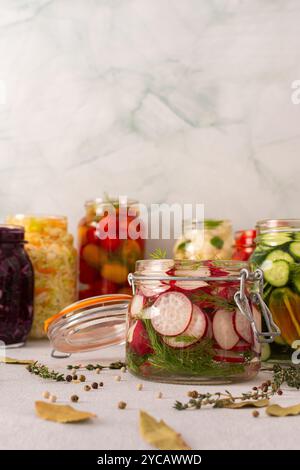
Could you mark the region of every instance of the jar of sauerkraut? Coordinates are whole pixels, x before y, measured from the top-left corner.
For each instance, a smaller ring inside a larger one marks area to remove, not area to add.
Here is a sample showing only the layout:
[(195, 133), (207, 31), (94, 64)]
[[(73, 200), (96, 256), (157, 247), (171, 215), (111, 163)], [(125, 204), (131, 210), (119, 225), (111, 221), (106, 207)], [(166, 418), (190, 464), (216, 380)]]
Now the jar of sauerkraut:
[(25, 235), (28, 242), (26, 246), (26, 250), (33, 264), (35, 277), (34, 302), (34, 317), (33, 324), (30, 335), (31, 338), (41, 338), (45, 337), (43, 326), (45, 320), (57, 312), (77, 299), (77, 256), (73, 241), (73, 236), (68, 233), (68, 229), (67, 218), (63, 216), (44, 216), (17, 215), (8, 217), (8, 222), (13, 224), (22, 225), (25, 229)]
[(209, 259), (212, 260), (216, 259), (223, 260), (227, 260), (231, 259), (233, 248), (233, 234), (231, 222), (228, 220), (208, 220), (208, 219), (201, 223), (194, 221), (189, 222), (185, 221), (184, 226), (184, 232), (182, 238), (177, 241), (174, 248), (175, 259), (205, 260)]

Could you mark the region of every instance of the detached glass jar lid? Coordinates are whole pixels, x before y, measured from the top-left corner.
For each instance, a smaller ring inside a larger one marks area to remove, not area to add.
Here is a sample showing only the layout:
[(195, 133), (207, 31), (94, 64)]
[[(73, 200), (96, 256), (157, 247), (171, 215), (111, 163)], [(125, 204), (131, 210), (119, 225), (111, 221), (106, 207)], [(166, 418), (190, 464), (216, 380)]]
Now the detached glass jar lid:
[[(75, 303), (47, 321), (45, 327), (51, 342), (55, 350), (67, 353), (95, 350), (107, 346), (126, 343), (126, 357), (129, 370), (136, 375), (153, 380), (169, 382), (197, 383), (226, 382), (245, 380), (255, 376), (260, 367), (260, 343), (272, 341), (279, 331), (273, 322), (271, 314), (262, 299), (262, 272), (258, 270), (254, 273), (249, 271), (247, 263), (232, 261), (176, 261), (163, 259), (137, 261), (135, 273), (128, 275), (134, 296), (119, 294), (95, 297)], [(261, 332), (261, 314), (263, 314), (267, 328), (266, 332)]]

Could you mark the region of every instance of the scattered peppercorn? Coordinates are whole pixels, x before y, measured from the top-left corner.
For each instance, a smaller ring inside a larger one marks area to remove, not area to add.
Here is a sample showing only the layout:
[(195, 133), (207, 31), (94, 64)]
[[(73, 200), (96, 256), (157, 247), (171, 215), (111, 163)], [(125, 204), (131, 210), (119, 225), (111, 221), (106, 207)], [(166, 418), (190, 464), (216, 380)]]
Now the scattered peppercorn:
[(125, 409), (127, 405), (127, 403), (123, 401), (120, 401), (118, 404), (118, 408), (121, 409)]
[(50, 395), (50, 400), (53, 404), (54, 403), (57, 401), (57, 397), (54, 395)]
[(283, 393), (283, 392), (280, 388), (277, 392), (278, 395), (282, 395)]
[(97, 368), (96, 371), (97, 374), (100, 374), (101, 369), (99, 368)]
[(71, 382), (73, 378), (72, 377), (70, 374), (66, 376), (66, 380), (67, 382)]
[(44, 391), (46, 392), (43, 392), (43, 396), (46, 400), (47, 399), (50, 397), (50, 393), (48, 391)]
[(88, 385), (85, 385), (84, 388), (85, 391), (90, 391), (91, 389), (92, 388)]
[(104, 383), (103, 382), (99, 382), (99, 386), (102, 387), (104, 386)]
[(74, 380), (78, 380), (78, 376), (75, 374), (73, 374), (72, 379)]
[(71, 401), (74, 402), (78, 402), (79, 398), (77, 395), (72, 395), (71, 397)]
[(86, 381), (86, 377), (84, 375), (80, 375), (79, 378), (80, 382), (85, 382)]
[(163, 395), (162, 392), (158, 392), (156, 395), (157, 400), (158, 399), (161, 399)]
[(143, 385), (144, 384), (140, 383), (139, 384), (138, 383), (136, 387), (138, 391), (141, 391), (143, 389)]
[(194, 398), (198, 398), (198, 392), (194, 390), (193, 391), (189, 391), (187, 394), (187, 396), (196, 399)]
[(252, 389), (252, 390), (257, 391), (258, 389), (255, 385)]
[(123, 366), (120, 370), (123, 374), (124, 373), (126, 372), (126, 367)]
[(259, 415), (259, 411), (255, 410), (252, 412), (253, 417), (257, 418), (258, 416), (259, 418), (260, 413)]
[(93, 382), (91, 385), (92, 388), (94, 389), (98, 389), (98, 383), (97, 382)]
[(121, 376), (119, 375), (117, 376), (115, 376), (115, 381), (120, 382), (121, 380)]

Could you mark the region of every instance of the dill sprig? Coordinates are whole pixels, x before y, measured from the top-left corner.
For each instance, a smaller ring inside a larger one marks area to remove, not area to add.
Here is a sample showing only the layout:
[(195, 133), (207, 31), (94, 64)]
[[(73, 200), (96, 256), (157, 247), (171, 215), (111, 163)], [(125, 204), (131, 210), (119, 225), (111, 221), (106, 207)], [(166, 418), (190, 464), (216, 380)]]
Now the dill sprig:
[(167, 255), (167, 251), (165, 250), (160, 249), (162, 248), (157, 248), (150, 254), (150, 258), (153, 259), (165, 259)]
[(125, 363), (121, 361), (115, 361), (117, 362), (113, 362), (108, 365), (98, 364), (99, 363), (93, 364), (90, 363), (86, 365), (67, 365), (67, 369), (69, 370), (76, 369), (76, 370), (81, 369), (85, 369), (91, 371), (99, 369), (101, 370), (104, 369), (110, 369), (115, 370), (123, 368), (121, 367), (126, 367)]
[(192, 302), (206, 302), (214, 306), (219, 308), (223, 308), (229, 310), (235, 310), (236, 306), (232, 300), (232, 302), (221, 297), (217, 297), (213, 295), (204, 292), (202, 293), (192, 294), (190, 297)]
[(191, 375), (214, 376), (225, 376), (242, 373), (244, 372), (244, 364), (233, 364), (225, 363), (221, 364), (214, 361), (213, 358), (215, 354), (211, 339), (207, 338), (191, 347), (184, 349), (177, 349), (170, 347), (164, 343), (154, 329), (150, 320), (144, 320), (144, 324), (154, 353), (148, 356), (147, 363), (158, 371), (165, 371), (169, 373)]

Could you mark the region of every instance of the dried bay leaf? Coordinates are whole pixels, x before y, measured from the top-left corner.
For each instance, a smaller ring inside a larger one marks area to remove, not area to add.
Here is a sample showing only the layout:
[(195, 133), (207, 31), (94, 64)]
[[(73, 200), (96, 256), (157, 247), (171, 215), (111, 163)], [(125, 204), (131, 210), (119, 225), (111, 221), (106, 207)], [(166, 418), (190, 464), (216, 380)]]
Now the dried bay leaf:
[(156, 448), (160, 450), (189, 450), (191, 449), (185, 442), (177, 432), (170, 427), (162, 420), (158, 421), (143, 410), (140, 410), (140, 433), (144, 440)]
[(266, 413), (270, 416), (280, 417), (291, 416), (295, 416), (300, 414), (300, 404), (298, 404), (291, 406), (286, 407), (282, 407), (279, 405), (273, 404), (275, 405), (271, 405), (266, 408)]
[(68, 405), (60, 405), (51, 403), (47, 403), (42, 401), (35, 401), (35, 409), (38, 416), (43, 419), (63, 423), (67, 423), (84, 421), (93, 418), (97, 416), (89, 412), (85, 412), (77, 410), (72, 407)]
[(267, 399), (261, 399), (259, 400), (250, 400), (227, 404), (223, 406), (226, 408), (235, 409), (237, 409), (252, 407), (259, 408), (263, 407), (267, 407), (269, 404), (269, 400)]
[(0, 363), (13, 364), (17, 364), (26, 365), (33, 364), (34, 362), (33, 360), (23, 359), (19, 359), (11, 358), (6, 356), (4, 357), (0, 357)]

